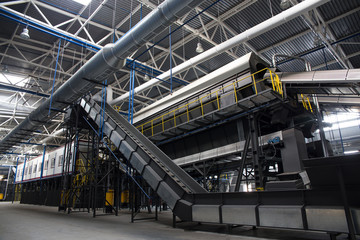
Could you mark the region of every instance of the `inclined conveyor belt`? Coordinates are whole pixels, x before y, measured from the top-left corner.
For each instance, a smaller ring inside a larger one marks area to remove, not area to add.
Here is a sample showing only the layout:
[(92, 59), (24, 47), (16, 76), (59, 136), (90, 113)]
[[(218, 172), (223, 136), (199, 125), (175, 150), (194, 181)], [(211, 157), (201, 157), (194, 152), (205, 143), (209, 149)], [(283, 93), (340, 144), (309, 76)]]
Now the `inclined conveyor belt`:
[(183, 198), (185, 193), (206, 193), (206, 191), (192, 178), (183, 170), (179, 167), (166, 155), (114, 110), (110, 105), (106, 104), (104, 118), (101, 113), (101, 107), (95, 101), (82, 99), (80, 104), (94, 121), (100, 126), (100, 122), (104, 119), (104, 126), (103, 131), (116, 146), (124, 156), (131, 164), (143, 177), (147, 182), (169, 206), (170, 208), (174, 209), (177, 201)]
[[(103, 115), (98, 103), (88, 98), (81, 100), (81, 105), (98, 126), (104, 120), (104, 133), (118, 148), (122, 154), (141, 175), (144, 179), (170, 207), (176, 216), (185, 221), (189, 221), (213, 223), (299, 229), (360, 234), (360, 228), (360, 181), (354, 173), (360, 171), (360, 155), (341, 157), (337, 159), (327, 158), (316, 160), (304, 160), (305, 167), (308, 166), (310, 180), (314, 179), (313, 190), (274, 191), (238, 192), (228, 193), (209, 193), (203, 188), (159, 149), (113, 109), (107, 104)], [(318, 184), (317, 179), (323, 178), (330, 180)], [(342, 176), (344, 184), (339, 183)]]

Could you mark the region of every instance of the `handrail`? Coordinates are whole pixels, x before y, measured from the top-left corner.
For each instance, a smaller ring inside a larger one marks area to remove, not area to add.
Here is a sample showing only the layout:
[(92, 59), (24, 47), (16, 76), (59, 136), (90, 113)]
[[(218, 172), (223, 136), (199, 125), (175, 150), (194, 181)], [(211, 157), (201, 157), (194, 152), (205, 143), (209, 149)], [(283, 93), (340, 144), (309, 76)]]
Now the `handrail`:
[[(258, 95), (258, 88), (257, 84), (266, 80), (271, 80), (272, 86), (273, 91), (278, 92), (283, 98), (282, 84), (277, 74), (268, 68), (263, 69), (258, 71), (240, 79), (232, 82), (222, 87), (192, 101), (188, 103), (159, 116), (144, 123), (136, 127), (142, 134), (147, 131), (151, 131), (151, 136), (155, 135), (154, 134), (154, 128), (161, 126), (162, 130), (161, 132), (165, 131), (164, 125), (172, 120), (174, 126), (178, 125), (176, 119), (186, 114), (186, 121), (189, 122), (190, 120), (189, 114), (194, 111), (200, 109), (202, 117), (204, 114), (204, 110), (205, 106), (212, 103), (216, 104), (218, 110), (221, 110), (220, 103), (220, 99), (228, 96), (234, 94), (235, 102), (238, 103), (238, 98), (237, 93), (242, 90), (249, 87), (254, 87), (255, 94), (253, 95)], [(264, 71), (269, 71), (271, 77), (267, 77), (260, 80), (256, 81), (255, 75)], [(240, 88), (236, 88), (236, 84), (248, 79), (252, 82)], [(195, 103), (199, 103), (199, 105), (191, 109), (189, 106)], [(232, 90), (225, 92), (227, 88), (231, 88)], [(177, 114), (175, 113), (180, 111), (183, 110), (184, 112)], [(219, 93), (224, 90), (224, 95)], [(210, 99), (206, 102), (205, 98)], [(212, 96), (215, 98), (211, 100)], [(159, 121), (159, 123), (153, 123)]]
[(310, 102), (309, 97), (305, 96), (302, 94), (300, 94), (302, 103), (304, 108), (307, 110), (310, 110), (313, 114), (313, 109)]

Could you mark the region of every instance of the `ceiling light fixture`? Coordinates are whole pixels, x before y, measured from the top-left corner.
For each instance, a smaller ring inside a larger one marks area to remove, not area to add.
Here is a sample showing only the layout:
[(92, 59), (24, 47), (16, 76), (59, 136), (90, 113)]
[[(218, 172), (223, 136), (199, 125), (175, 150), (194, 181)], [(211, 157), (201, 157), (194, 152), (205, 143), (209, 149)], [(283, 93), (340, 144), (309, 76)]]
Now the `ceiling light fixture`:
[(292, 5), (290, 1), (291, 0), (281, 0), (280, 4), (280, 8), (283, 10), (285, 10), (291, 7)]
[(9, 72), (8, 67), (7, 65), (3, 65), (3, 72), (8, 73)]
[(204, 50), (200, 41), (200, 38), (198, 38), (198, 43), (197, 44), (196, 51), (197, 53), (201, 53), (205, 51)]
[(144, 79), (145, 81), (149, 81), (150, 79), (150, 77), (146, 74), (145, 73)]
[(72, 0), (85, 6), (86, 6), (92, 1), (90, 0)]
[(204, 50), (200, 42), (196, 44), (198, 45), (197, 46), (196, 51), (197, 53), (201, 53), (205, 51)]
[(20, 35), (21, 38), (25, 40), (31, 39), (30, 38), (29, 31), (27, 27), (29, 26), (26, 26), (26, 29), (25, 27)]
[(314, 41), (314, 43), (313, 43), (315, 47), (322, 45), (323, 42), (322, 41), (320, 37), (319, 36), (315, 36)]

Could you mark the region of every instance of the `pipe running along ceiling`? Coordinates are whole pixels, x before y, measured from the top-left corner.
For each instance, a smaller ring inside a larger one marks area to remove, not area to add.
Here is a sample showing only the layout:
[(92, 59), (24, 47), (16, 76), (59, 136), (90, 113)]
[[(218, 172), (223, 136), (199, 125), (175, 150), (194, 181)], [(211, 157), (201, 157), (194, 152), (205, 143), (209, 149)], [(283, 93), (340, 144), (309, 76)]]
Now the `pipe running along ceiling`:
[[(175, 75), (182, 72), (186, 70), (218, 55), (246, 41), (254, 38), (279, 26), (284, 23), (289, 21), (319, 6), (324, 4), (330, 0), (306, 0), (302, 2), (257, 25), (210, 49), (204, 52), (173, 68), (172, 69), (172, 74), (170, 70), (162, 74), (139, 86), (134, 89), (134, 95), (148, 89), (155, 84), (158, 84), (161, 80), (165, 80), (169, 79), (171, 74)], [(130, 93), (128, 92), (115, 99), (110, 102), (110, 105), (114, 105), (128, 98)]]
[[(108, 44), (103, 48), (82, 67), (48, 99), (44, 102), (36, 109), (30, 113), (28, 117), (9, 133), (0, 143), (0, 152), (4, 152), (8, 150), (13, 146), (19, 144), (19, 140), (31, 137), (31, 133), (54, 117), (61, 110), (78, 99), (80, 97), (92, 90), (97, 84), (101, 84), (105, 82), (111, 74), (123, 67), (125, 59), (133, 53), (138, 48), (157, 35), (174, 21), (187, 13), (200, 4), (203, 0), (167, 0), (160, 5), (135, 26), (114, 44)], [(111, 85), (111, 82), (106, 83)]]

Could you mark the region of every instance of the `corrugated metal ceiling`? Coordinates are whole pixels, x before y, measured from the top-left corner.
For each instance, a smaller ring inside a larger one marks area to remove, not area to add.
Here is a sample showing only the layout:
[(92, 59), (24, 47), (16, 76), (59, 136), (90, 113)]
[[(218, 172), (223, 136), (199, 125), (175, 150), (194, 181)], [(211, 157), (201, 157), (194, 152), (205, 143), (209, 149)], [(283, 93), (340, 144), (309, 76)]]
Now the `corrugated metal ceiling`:
[[(211, 42), (219, 44), (235, 34), (240, 33), (268, 19), (273, 15), (279, 14), (282, 10), (279, 6), (280, 0), (246, 0), (242, 1), (234, 0), (222, 0), (207, 10), (207, 14), (224, 19), (223, 28), (206, 15), (201, 15), (204, 25), (211, 23), (212, 28), (208, 29), (208, 33), (211, 38), (210, 41), (205, 39), (200, 40), (205, 50), (209, 49), (214, 46)], [(328, 49), (315, 50), (319, 47), (314, 45), (315, 34), (311, 31), (302, 18), (298, 17), (268, 32), (248, 41), (248, 44), (260, 53), (262, 57), (270, 63), (273, 54), (278, 53), (303, 56), (309, 60), (314, 67), (336, 60)], [(145, 3), (140, 9), (141, 1), (127, 0), (122, 1), (108, 0), (100, 10), (92, 19), (90, 25), (85, 26), (96, 42), (108, 36), (101, 44), (104, 45), (113, 41), (113, 35), (109, 34), (115, 22), (115, 25), (124, 22), (117, 30), (124, 33), (130, 29), (130, 20), (124, 21), (130, 14), (131, 9), (140, 8), (137, 12), (131, 14), (131, 26), (133, 26), (152, 11)], [(84, 6), (71, 0), (58, 1), (54, 0), (40, 0), (42, 4), (58, 9), (58, 13), (40, 5), (39, 7), (54, 25), (70, 19), (70, 17), (60, 12), (78, 15), (82, 10), (81, 17), (87, 19), (103, 1), (93, 0), (89, 6)], [(336, 39), (328, 38), (330, 43), (353, 34), (360, 32), (360, 12), (355, 12), (330, 23), (328, 27), (333, 33)], [(196, 33), (181, 29), (172, 34), (173, 51), (186, 59), (196, 56), (195, 48), (199, 40)], [(352, 10), (360, 7), (360, 2), (356, 0), (333, 0), (318, 8), (319, 12), (326, 21), (330, 21)], [(199, 67), (209, 72), (214, 70), (235, 58), (227, 54), (222, 54), (217, 57), (199, 65)], [(360, 44), (349, 45), (338, 44), (333, 46), (339, 51), (339, 55), (343, 57), (341, 50), (348, 56), (360, 51)], [(33, 40), (53, 45), (57, 39), (44, 33), (31, 30)], [(302, 62), (290, 61), (280, 65), (281, 70), (295, 71), (303, 68)], [(198, 31), (202, 31), (201, 20), (197, 17), (186, 25)], [(164, 58), (161, 50), (156, 48), (151, 51), (158, 65), (162, 63)], [(13, 34), (13, 27), (6, 27), (0, 30), (1, 37), (8, 38)], [(30, 6), (26, 14), (40, 20), (43, 20), (35, 8)], [(233, 54), (239, 57), (245, 54), (249, 49), (241, 44)], [(151, 58), (149, 53), (140, 56), (139, 60), (151, 65)], [(359, 57), (354, 56), (349, 59), (354, 67), (360, 67)], [(11, 5), (12, 10), (24, 11), (26, 4)], [(68, 31), (74, 34), (81, 25), (76, 21)], [(166, 28), (162, 33), (152, 40), (155, 42), (169, 34)], [(204, 9), (215, 2), (208, 0), (200, 4), (200, 9)], [(163, 48), (169, 48), (169, 39), (165, 40), (158, 44)], [(349, 42), (360, 42), (359, 35), (345, 41)], [(194, 9), (188, 14), (185, 21), (194, 16), (196, 13)], [(195, 74), (188, 74), (186, 80), (191, 81), (196, 78)], [(76, 49), (79, 51), (85, 50), (70, 43), (69, 47)], [(83, 30), (78, 35), (83, 38), (89, 39)], [(164, 1), (150, 0), (150, 3), (157, 5)], [(168, 70), (169, 64), (165, 63), (162, 67), (162, 71)], [(340, 67), (340, 64), (330, 64), (331, 68)], [(140, 48), (134, 58), (146, 49)], [(0, 19), (2, 23), (10, 21), (2, 17)], [(312, 12), (311, 18), (316, 21), (316, 16)], [(70, 25), (66, 24), (60, 28), (65, 29)], [(232, 9), (240, 9), (232, 14)], [(174, 24), (172, 30), (178, 26)], [(20, 34), (21, 27), (16, 34)], [(113, 18), (115, 8), (115, 20)]]

